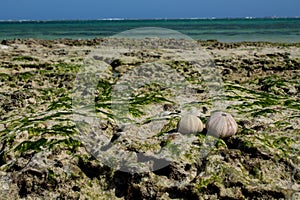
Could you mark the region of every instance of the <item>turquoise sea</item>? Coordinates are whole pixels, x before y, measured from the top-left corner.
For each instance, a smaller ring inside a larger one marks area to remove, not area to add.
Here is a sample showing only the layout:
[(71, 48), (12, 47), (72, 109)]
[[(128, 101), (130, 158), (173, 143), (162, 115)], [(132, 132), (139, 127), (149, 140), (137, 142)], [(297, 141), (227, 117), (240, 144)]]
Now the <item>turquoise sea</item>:
[(170, 29), (181, 32), (194, 39), (199, 39), (204, 40), (213, 39), (225, 42), (250, 41), (290, 42), (288, 43), (300, 42), (300, 18), (246, 18), (244, 19), (164, 19), (142, 20), (111, 19), (101, 20), (92, 20), (52, 21), (0, 21), (0, 40), (22, 38), (29, 38), (50, 39), (65, 38), (80, 39), (106, 37), (111, 36), (130, 29), (145, 27), (158, 27)]

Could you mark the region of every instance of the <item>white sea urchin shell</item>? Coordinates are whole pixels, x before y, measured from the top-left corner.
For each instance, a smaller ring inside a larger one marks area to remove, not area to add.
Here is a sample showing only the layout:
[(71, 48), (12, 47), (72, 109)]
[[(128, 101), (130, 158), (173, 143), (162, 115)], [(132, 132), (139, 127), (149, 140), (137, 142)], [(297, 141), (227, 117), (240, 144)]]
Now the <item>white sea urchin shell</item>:
[(229, 137), (237, 133), (238, 126), (236, 122), (233, 117), (229, 114), (224, 112), (214, 112), (209, 118), (206, 123), (206, 125), (207, 133), (214, 136), (218, 137), (223, 138)]
[(182, 133), (183, 134), (193, 134), (199, 132), (201, 132), (203, 129), (203, 124), (202, 122), (197, 116), (189, 114), (185, 114), (187, 115), (183, 115), (178, 123), (177, 128), (178, 132)]

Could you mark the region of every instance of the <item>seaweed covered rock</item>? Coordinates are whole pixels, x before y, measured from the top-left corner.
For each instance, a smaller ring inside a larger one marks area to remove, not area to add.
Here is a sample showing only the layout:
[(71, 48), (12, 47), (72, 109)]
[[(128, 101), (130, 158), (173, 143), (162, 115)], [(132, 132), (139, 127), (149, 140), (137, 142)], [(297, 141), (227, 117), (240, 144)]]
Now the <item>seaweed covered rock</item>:
[[(0, 171), (0, 198), (9, 199), (189, 199), (295, 199), (300, 192), (299, 127), (299, 62), (300, 52), (299, 45), (289, 45), (265, 43), (236, 43), (228, 44), (215, 41), (198, 41), (211, 56), (222, 79), (222, 84), (213, 85), (207, 80), (214, 80), (213, 76), (205, 79), (207, 68), (200, 72), (195, 70), (197, 63), (183, 58), (194, 56), (195, 46), (188, 47), (188, 41), (155, 39), (137, 40), (115, 38), (89, 40), (10, 40), (1, 42), (10, 48), (0, 48)], [(76, 78), (88, 54), (93, 51), (96, 45), (102, 45), (108, 53), (94, 59), (105, 61), (108, 66), (93, 90), (85, 87), (74, 87)], [(237, 133), (226, 139), (213, 137), (202, 130), (200, 120), (209, 125), (209, 113), (224, 105), (222, 109), (233, 115), (239, 128)], [(85, 126), (89, 121), (80, 121), (81, 127), (74, 119), (74, 100), (75, 91), (81, 89), (83, 98), (92, 93), (93, 107), (88, 107), (101, 119), (89, 126)], [(191, 129), (194, 134), (181, 134), (177, 132), (177, 125), (181, 116), (193, 109), (204, 111), (199, 113), (199, 117), (191, 117), (196, 123), (186, 123), (187, 129)], [(146, 77), (160, 77), (159, 68), (165, 66), (161, 71), (165, 72), (161, 84), (146, 82)], [(116, 87), (125, 86), (125, 82), (138, 84), (117, 94)], [(147, 70), (136, 67), (142, 65), (149, 67), (148, 62), (157, 63)], [(211, 99), (212, 88), (220, 89), (215, 97)], [(119, 111), (117, 105), (111, 103), (120, 103), (124, 109)], [(156, 47), (151, 49), (143, 48), (150, 44)], [(136, 169), (147, 169), (138, 174)], [(215, 104), (221, 98), (224, 104)], [(177, 92), (180, 87), (184, 89), (182, 93)], [(123, 160), (114, 159), (123, 155)], [(184, 95), (188, 90), (192, 96)], [(124, 97), (128, 100), (124, 108)], [(172, 49), (165, 49), (171, 43)], [(124, 124), (116, 122), (123, 119)], [(179, 73), (176, 77), (173, 72)]]

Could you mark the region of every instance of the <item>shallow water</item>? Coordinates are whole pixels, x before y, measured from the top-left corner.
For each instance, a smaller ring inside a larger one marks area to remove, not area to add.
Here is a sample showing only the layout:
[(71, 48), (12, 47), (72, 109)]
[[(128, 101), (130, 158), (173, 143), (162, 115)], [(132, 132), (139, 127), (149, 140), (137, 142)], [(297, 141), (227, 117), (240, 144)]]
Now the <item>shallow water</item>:
[(108, 37), (130, 29), (145, 27), (160, 27), (175, 30), (187, 35), (192, 38), (204, 40), (215, 39), (224, 42), (251, 41), (289, 42), (300, 42), (300, 18), (281, 18), (275, 19), (268, 18), (264, 19), (188, 19), (168, 20), (164, 19), (148, 20), (94, 20), (86, 21), (82, 20), (72, 21), (0, 21), (0, 40), (6, 39), (25, 38), (55, 39), (60, 38), (86, 39), (89, 38)]

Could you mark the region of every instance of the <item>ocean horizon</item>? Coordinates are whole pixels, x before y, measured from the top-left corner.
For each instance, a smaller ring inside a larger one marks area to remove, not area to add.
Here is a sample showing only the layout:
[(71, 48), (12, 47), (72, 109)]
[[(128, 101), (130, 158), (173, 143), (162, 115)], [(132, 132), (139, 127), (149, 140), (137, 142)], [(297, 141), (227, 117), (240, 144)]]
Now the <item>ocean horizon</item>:
[(300, 17), (268, 17), (264, 18), (246, 17), (244, 18), (197, 18), (165, 19), (161, 18), (151, 19), (138, 19), (116, 18), (107, 18), (92, 20), (25, 20), (0, 20), (0, 40), (23, 39), (33, 38), (34, 39), (58, 39), (62, 38), (77, 39), (91, 39), (96, 38), (109, 37), (131, 29), (147, 27), (156, 27), (174, 30), (186, 35), (195, 40), (217, 40), (223, 42), (261, 41), (272, 42), (295, 43), (300, 42)]

